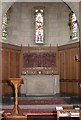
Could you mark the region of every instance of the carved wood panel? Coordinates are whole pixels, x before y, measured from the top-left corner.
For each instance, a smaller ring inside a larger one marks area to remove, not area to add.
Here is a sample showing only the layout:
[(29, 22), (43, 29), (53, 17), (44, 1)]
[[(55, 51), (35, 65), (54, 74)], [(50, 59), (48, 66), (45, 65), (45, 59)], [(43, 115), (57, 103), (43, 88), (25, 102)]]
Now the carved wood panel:
[(22, 63), (21, 61), (22, 65), (22, 74), (58, 74), (58, 52), (57, 47), (52, 46), (54, 47), (44, 46), (45, 47), (40, 46), (38, 47), (22, 47)]
[(25, 68), (38, 67), (56, 67), (56, 53), (24, 53), (23, 56), (23, 67)]

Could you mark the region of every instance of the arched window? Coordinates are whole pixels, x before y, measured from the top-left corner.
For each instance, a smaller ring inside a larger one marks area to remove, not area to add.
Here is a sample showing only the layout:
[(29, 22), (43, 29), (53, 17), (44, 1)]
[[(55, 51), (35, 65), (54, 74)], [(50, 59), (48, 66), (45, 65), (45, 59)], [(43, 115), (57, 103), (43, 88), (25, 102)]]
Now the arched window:
[(69, 16), (69, 21), (70, 33), (70, 39), (73, 40), (78, 40), (78, 25), (75, 13), (70, 13)]
[(44, 13), (43, 9), (35, 9), (35, 43), (38, 44), (43, 44), (44, 42)]
[(2, 20), (2, 40), (6, 40), (7, 36), (7, 14), (5, 14)]

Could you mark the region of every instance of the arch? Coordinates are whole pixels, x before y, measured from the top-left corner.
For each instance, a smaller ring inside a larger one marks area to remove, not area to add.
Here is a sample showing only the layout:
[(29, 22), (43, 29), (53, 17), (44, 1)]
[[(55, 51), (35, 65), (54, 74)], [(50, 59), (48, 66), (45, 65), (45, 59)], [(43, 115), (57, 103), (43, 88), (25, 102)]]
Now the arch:
[[(65, 0), (59, 0), (61, 1), (56, 0), (56, 2), (63, 2), (69, 6), (70, 9), (71, 7), (71, 10), (76, 14), (78, 21), (79, 19), (79, 1), (81, 0), (78, 0), (78, 2), (68, 2)], [(2, 5), (2, 9), (3, 7), (2, 11), (2, 15), (4, 15), (11, 6), (16, 2), (18, 2), (18, 0), (15, 0), (15, 2), (3, 2)], [(54, 2), (51, 0), (47, 0), (47, 2)], [(33, 0), (30, 2), (35, 2), (36, 0), (33, 1)], [(43, 1), (44, 0), (40, 1), (43, 2)], [(41, 2), (39, 1), (38, 1), (36, 2)]]

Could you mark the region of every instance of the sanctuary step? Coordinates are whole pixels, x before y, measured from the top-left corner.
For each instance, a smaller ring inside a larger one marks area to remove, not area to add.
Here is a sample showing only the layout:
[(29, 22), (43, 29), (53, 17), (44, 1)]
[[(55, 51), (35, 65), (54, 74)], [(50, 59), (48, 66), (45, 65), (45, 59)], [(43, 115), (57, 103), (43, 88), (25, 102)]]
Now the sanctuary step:
[[(42, 101), (40, 102), (45, 103), (47, 102), (41, 102), (45, 100), (47, 101), (47, 100), (51, 101), (52, 100), (53, 101), (54, 100), (58, 102), (54, 102), (60, 104), (61, 99), (62, 101), (66, 101), (64, 103), (70, 104), (74, 104), (72, 105), (77, 104), (77, 105), (81, 104), (81, 97), (79, 96), (77, 96), (69, 94), (62, 94), (64, 93), (60, 94), (58, 93), (54, 95), (26, 95), (28, 96), (21, 94), (20, 94), (18, 98), (20, 102), (22, 99), (22, 101), (25, 100), (31, 100), (29, 101), (33, 100), (31, 101), (37, 100), (41, 100), (38, 102)], [(14, 101), (14, 96), (12, 95), (7, 95), (2, 97), (2, 101), (3, 105), (6, 104), (4, 105), (8, 104), (12, 104)]]

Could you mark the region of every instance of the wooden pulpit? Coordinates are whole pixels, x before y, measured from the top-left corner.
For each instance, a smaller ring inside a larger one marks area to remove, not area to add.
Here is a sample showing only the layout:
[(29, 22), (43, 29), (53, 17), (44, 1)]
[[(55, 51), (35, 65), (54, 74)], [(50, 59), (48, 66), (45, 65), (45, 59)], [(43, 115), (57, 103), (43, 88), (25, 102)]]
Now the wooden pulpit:
[(13, 84), (15, 89), (15, 101), (13, 109), (10, 115), (5, 115), (6, 120), (18, 120), (22, 119), (23, 120), (27, 120), (27, 116), (23, 115), (23, 114), (20, 108), (19, 109), (18, 98), (18, 90), (21, 85), (22, 83), (23, 85), (23, 81), (22, 78), (9, 78), (11, 84)]

